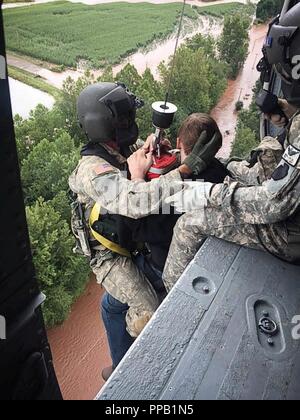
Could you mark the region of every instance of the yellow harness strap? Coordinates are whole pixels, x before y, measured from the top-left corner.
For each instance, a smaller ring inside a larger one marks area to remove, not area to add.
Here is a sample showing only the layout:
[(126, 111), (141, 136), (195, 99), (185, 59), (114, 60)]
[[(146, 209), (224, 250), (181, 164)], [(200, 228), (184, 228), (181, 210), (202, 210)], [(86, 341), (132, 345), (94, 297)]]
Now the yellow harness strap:
[(93, 208), (91, 212), (89, 221), (90, 225), (90, 228), (95, 239), (102, 245), (113, 252), (126, 257), (131, 257), (131, 255), (129, 251), (123, 248), (117, 244), (113, 242), (112, 242), (95, 231), (92, 227), (96, 221), (98, 221), (100, 217), (101, 212), (101, 208), (100, 204), (96, 203)]

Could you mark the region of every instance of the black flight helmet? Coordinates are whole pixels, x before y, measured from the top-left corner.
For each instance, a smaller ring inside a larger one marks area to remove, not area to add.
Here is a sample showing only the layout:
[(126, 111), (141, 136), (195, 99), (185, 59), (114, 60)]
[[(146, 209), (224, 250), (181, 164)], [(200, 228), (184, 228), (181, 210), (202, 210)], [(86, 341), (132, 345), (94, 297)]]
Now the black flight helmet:
[(284, 16), (278, 17), (271, 23), (270, 28), (265, 45), (265, 52), (270, 65), (274, 65), (277, 72), (280, 76), (282, 81), (282, 88), (284, 96), (288, 102), (299, 107), (300, 105), (300, 32), (299, 28), (300, 24), (300, 3), (298, 3), (285, 14)]
[(78, 117), (80, 125), (90, 142), (95, 143), (103, 143), (111, 141), (116, 141), (121, 146), (127, 146), (135, 143), (138, 137), (138, 128), (135, 121), (136, 115), (136, 109), (142, 107), (144, 103), (128, 90), (124, 84), (116, 83), (103, 82), (91, 85), (84, 89), (79, 96), (77, 104)]

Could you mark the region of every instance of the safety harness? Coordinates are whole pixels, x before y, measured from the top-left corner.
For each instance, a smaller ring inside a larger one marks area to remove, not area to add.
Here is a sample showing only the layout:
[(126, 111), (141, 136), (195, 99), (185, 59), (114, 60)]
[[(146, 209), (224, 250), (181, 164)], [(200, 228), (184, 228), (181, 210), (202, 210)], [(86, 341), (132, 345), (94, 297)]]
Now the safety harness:
[(126, 257), (130, 257), (132, 255), (131, 254), (127, 249), (123, 248), (118, 244), (106, 238), (94, 229), (95, 223), (98, 223), (101, 219), (101, 207), (99, 203), (96, 203), (93, 208), (90, 215), (89, 221), (89, 225), (92, 233), (95, 239), (102, 245), (106, 248), (115, 253)]
[[(92, 209), (87, 223), (94, 239), (107, 249), (119, 255), (127, 257), (131, 257), (131, 252), (133, 251), (134, 245), (127, 237), (126, 248), (119, 243), (125, 241), (121, 238), (125, 234), (122, 231), (122, 225), (124, 228), (126, 218), (118, 215), (105, 214), (101, 214), (101, 205), (97, 202)], [(120, 163), (117, 158), (109, 153), (105, 147), (98, 143), (89, 143), (82, 148), (81, 152), (81, 156), (98, 156), (115, 167), (122, 171), (127, 171), (127, 163)], [(124, 155), (128, 154), (125, 150)], [(129, 234), (124, 236), (129, 236), (130, 231)]]

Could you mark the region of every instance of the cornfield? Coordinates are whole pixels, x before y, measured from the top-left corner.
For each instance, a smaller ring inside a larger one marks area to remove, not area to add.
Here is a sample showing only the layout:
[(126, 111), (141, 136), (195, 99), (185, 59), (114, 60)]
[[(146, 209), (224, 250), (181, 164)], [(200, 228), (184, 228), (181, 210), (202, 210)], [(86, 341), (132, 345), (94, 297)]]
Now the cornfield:
[[(156, 40), (164, 38), (173, 32), (179, 17), (182, 7), (180, 3), (164, 4), (158, 5), (146, 3), (131, 4), (127, 3), (115, 3), (92, 6), (81, 4), (75, 4), (63, 1), (35, 5), (31, 6), (5, 10), (4, 20), (8, 50), (52, 63), (72, 67), (76, 67), (79, 62), (86, 62), (90, 67), (99, 68), (118, 63), (125, 57)], [(199, 8), (190, 6), (186, 8), (186, 16), (196, 20), (200, 13), (222, 16), (226, 13), (231, 13), (233, 9), (244, 6), (240, 4), (228, 4)]]

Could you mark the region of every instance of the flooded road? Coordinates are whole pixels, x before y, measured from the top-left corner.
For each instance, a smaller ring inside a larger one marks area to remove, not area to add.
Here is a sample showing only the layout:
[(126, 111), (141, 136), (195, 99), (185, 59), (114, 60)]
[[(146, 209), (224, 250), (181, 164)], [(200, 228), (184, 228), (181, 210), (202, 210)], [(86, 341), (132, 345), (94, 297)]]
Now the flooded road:
[[(161, 41), (156, 44), (152, 44), (149, 51), (139, 51), (130, 56), (119, 65), (115, 66), (113, 70), (115, 76), (121, 69), (125, 67), (127, 63), (134, 65), (140, 75), (142, 75), (147, 68), (150, 69), (155, 79), (159, 79), (158, 65), (163, 61), (167, 61), (174, 53), (176, 38), (175, 34), (164, 41)], [(191, 38), (200, 33), (204, 35), (211, 35), (216, 38), (221, 34), (222, 30), (221, 20), (210, 17), (206, 17), (200, 16), (196, 24), (187, 23), (185, 27), (183, 27), (182, 35), (179, 42), (179, 46), (183, 44), (188, 38)]]
[(230, 155), (232, 143), (234, 139), (238, 115), (235, 111), (236, 102), (240, 100), (244, 102), (244, 108), (248, 108), (253, 98), (252, 91), (259, 77), (256, 67), (262, 55), (261, 50), (267, 31), (267, 25), (259, 25), (253, 27), (250, 32), (250, 38), (249, 55), (243, 69), (235, 81), (230, 81), (224, 94), (218, 104), (214, 109), (211, 114), (217, 121), (224, 136), (223, 147), (219, 153), (219, 156), (227, 158)]

